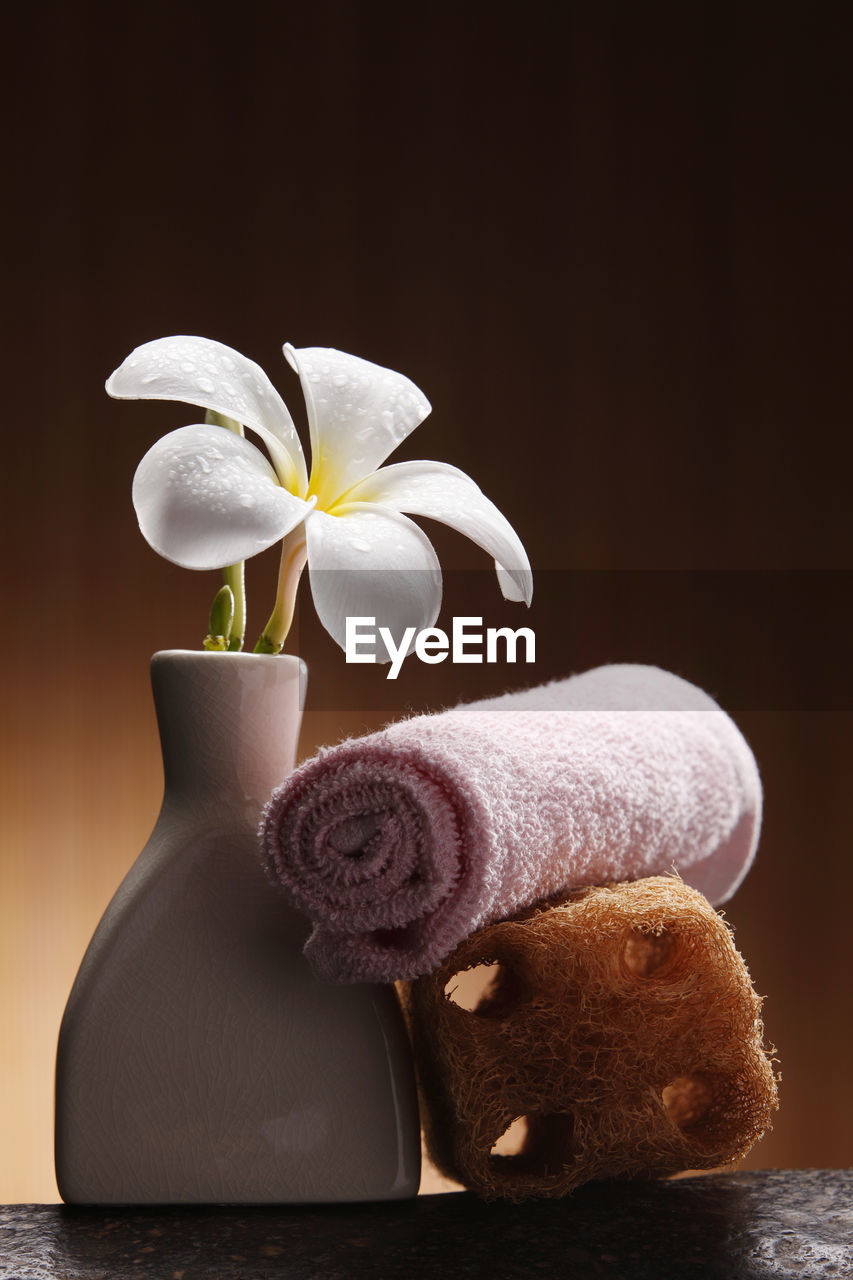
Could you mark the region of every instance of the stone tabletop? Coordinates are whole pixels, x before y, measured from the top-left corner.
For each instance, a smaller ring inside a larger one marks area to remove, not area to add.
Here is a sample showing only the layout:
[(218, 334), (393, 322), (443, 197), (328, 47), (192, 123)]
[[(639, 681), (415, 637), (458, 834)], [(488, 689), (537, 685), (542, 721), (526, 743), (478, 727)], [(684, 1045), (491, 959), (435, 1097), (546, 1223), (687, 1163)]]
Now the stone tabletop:
[(466, 1192), (423, 1196), (413, 1200), (381, 1204), (273, 1207), (194, 1206), (115, 1209), (71, 1208), (60, 1205), (19, 1205), (0, 1208), (0, 1280), (303, 1280), (465, 1278), (565, 1277), (569, 1280), (771, 1280), (777, 1276), (801, 1280), (853, 1277), (853, 1170), (843, 1171), (764, 1171), (691, 1177), (669, 1181), (587, 1185), (567, 1200), (485, 1204)]

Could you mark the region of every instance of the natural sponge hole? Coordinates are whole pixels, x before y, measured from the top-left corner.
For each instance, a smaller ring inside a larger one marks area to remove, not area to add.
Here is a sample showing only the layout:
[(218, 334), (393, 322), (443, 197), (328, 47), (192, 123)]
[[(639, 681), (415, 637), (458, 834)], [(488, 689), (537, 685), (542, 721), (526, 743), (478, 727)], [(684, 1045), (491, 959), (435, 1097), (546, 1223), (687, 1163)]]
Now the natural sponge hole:
[(666, 965), (675, 952), (675, 940), (672, 934), (666, 931), (658, 933), (650, 933), (637, 929), (632, 929), (623, 947), (623, 960), (626, 968), (634, 975), (645, 978), (655, 975)]
[(552, 1177), (558, 1175), (573, 1158), (573, 1141), (574, 1121), (570, 1113), (531, 1113), (516, 1117), (494, 1144), (490, 1152), (491, 1165), (495, 1170), (505, 1174), (519, 1174), (540, 1177)]
[(445, 985), (444, 992), (446, 998), (463, 1010), (485, 1018), (499, 1019), (505, 1017), (528, 998), (527, 986), (511, 967), (498, 961), (487, 961), (453, 974)]
[(529, 1121), (526, 1114), (515, 1118), (491, 1149), (490, 1155), (505, 1158), (518, 1156), (524, 1147), (529, 1135)]
[(662, 1091), (663, 1104), (670, 1119), (692, 1145), (706, 1153), (727, 1148), (749, 1120), (749, 1100), (736, 1078), (717, 1077), (704, 1072), (693, 1072), (673, 1079)]
[(678, 1128), (685, 1132), (690, 1132), (704, 1120), (714, 1100), (714, 1092), (709, 1078), (701, 1073), (696, 1073), (677, 1077), (662, 1090), (662, 1101), (669, 1117)]

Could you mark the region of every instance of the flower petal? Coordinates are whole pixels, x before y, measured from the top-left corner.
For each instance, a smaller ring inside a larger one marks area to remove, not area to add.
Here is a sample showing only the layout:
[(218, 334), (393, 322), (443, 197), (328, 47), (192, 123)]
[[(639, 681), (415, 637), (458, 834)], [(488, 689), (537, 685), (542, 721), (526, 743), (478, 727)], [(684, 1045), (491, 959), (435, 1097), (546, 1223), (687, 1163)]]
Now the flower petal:
[(133, 500), (142, 533), (152, 547), (170, 561), (191, 569), (221, 568), (258, 553), (281, 539), (313, 510), (313, 506), (282, 488), (273, 470), (260, 450), (245, 438), (212, 425), (198, 424), (181, 428), (159, 439), (139, 463), (133, 482)]
[(531, 586), (531, 598), (527, 599), (515, 578), (495, 560), (494, 567), (498, 578), (501, 591), (505, 599), (512, 602), (525, 602), (529, 607), (532, 597), (532, 582)]
[(307, 406), (312, 452), (311, 491), (317, 494), (320, 508), (326, 509), (353, 484), (375, 470), (396, 447), (421, 423), (431, 410), (429, 402), (417, 386), (404, 376), (358, 357), (327, 348), (294, 348), (289, 344), (284, 347), (285, 357), (299, 375)]
[(387, 466), (367, 477), (346, 494), (347, 501), (364, 501), (437, 520), (452, 527), (469, 538), (495, 558), (500, 586), (505, 598), (530, 604), (533, 592), (532, 572), (528, 557), (518, 536), (507, 520), (467, 474), (450, 465), (433, 461), (410, 461)]
[(106, 390), (113, 398), (178, 400), (222, 413), (258, 433), (269, 450), (282, 484), (303, 496), (307, 491), (307, 474), (303, 452), (290, 414), (281, 398), (260, 366), (230, 347), (210, 339), (188, 336), (174, 336), (151, 341), (135, 349), (106, 382)]
[[(377, 661), (391, 661), (391, 655), (378, 637), (378, 627), (387, 627), (399, 646), (406, 628), (413, 627), (416, 632), (434, 624), (441, 606), (441, 568), (427, 536), (405, 516), (363, 503), (344, 507), (337, 516), (316, 510), (306, 526), (310, 583), (319, 620), (343, 649), (346, 645), (346, 617), (371, 617), (375, 619)], [(413, 636), (405, 652), (411, 652), (415, 641)]]

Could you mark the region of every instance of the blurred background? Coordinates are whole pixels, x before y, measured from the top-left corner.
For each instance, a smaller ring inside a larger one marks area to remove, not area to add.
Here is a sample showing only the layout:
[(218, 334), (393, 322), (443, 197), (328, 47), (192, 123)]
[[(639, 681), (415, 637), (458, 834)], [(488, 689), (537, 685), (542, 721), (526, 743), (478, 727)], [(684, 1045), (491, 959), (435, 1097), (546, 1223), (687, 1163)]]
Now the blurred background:
[[(129, 495), (136, 462), (159, 435), (196, 417), (180, 405), (110, 402), (102, 382), (136, 344), (174, 332), (216, 337), (260, 362), (300, 419), (298, 384), (281, 357), (280, 344), (337, 346), (409, 374), (430, 396), (434, 413), (395, 456), (440, 458), (468, 471), (518, 528), (537, 573), (533, 610), (503, 604), (482, 553), (454, 533), (429, 528), (447, 573), (443, 626), (454, 613), (483, 614), (485, 625), (533, 625), (539, 643), (535, 668), (406, 667), (393, 685), (380, 668), (350, 667), (315, 621), (305, 583), (294, 641), (311, 667), (301, 755), (398, 715), (615, 661), (657, 662), (706, 687), (737, 720), (753, 747), (765, 782), (766, 817), (757, 866), (726, 911), (765, 1003), (765, 1024), (783, 1065), (782, 1110), (746, 1166), (843, 1166), (853, 1159), (850, 780), (853, 691), (849, 669), (853, 551), (850, 512), (850, 8), (843, 6), (527, 4), (508, 19), (490, 5), (351, 3), (128, 6), (47, 1), (7, 16), (3, 77), (6, 419), (2, 487), (5, 616), (0, 881), (0, 1195), (4, 1201), (52, 1201), (52, 1077), (57, 1027), (79, 960), (107, 901), (145, 841), (159, 808), (161, 776), (147, 665), (156, 649), (199, 646), (217, 575), (186, 573), (159, 559), (140, 538)], [(260, 630), (272, 605), (276, 553), (250, 564), (250, 632)]]

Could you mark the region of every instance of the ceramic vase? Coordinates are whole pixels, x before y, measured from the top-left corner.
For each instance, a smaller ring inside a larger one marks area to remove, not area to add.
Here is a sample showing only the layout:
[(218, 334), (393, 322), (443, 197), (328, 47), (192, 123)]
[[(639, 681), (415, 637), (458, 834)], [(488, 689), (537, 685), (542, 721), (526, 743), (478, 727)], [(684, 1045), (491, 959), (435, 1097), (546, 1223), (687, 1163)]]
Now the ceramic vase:
[(420, 1168), (419, 1123), (409, 1044), (393, 988), (373, 985), (333, 986), (315, 980), (301, 952), (309, 925), (266, 880), (258, 858), (257, 829), (261, 806), (294, 765), (305, 683), (305, 666), (294, 657), (170, 651), (153, 656), (152, 679), (166, 777), (163, 806), (150, 840), (120, 886), (91, 940), (68, 1001), (59, 1036), (56, 1088), (56, 1170), (61, 1197), (71, 1203), (291, 1203), (395, 1199), (417, 1194)]

